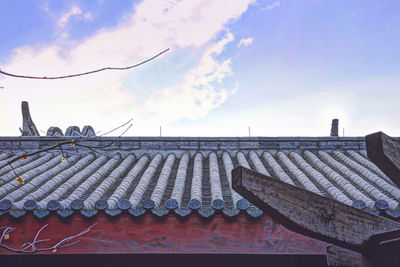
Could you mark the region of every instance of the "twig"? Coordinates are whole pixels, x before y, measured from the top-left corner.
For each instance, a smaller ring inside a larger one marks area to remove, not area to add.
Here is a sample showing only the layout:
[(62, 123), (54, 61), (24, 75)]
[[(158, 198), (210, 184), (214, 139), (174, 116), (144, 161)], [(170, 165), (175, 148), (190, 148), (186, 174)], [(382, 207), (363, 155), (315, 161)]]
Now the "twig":
[(79, 146), (87, 148), (98, 149), (102, 149), (110, 146), (120, 139), (122, 136), (123, 135), (131, 128), (133, 124), (130, 124), (124, 132), (108, 144), (103, 146), (96, 146), (98, 147), (93, 146), (89, 146), (78, 143), (75, 144), (78, 146)]
[[(16, 176), (17, 177), (19, 176), (12, 165), (14, 162), (20, 159), (29, 157), (43, 152), (47, 152), (48, 151), (56, 148), (59, 147), (62, 153), (62, 157), (64, 158), (64, 150), (62, 149), (62, 145), (66, 145), (66, 144), (79, 146), (82, 147), (87, 148), (97, 153), (102, 154), (99, 152), (97, 152), (92, 149), (101, 149), (106, 148), (110, 146), (120, 139), (133, 125), (132, 122), (120, 135), (109, 143), (105, 145), (101, 146), (91, 146), (80, 143), (88, 140), (95, 137), (91, 136), (87, 138), (79, 140), (79, 138), (74, 138), (71, 140), (66, 140), (53, 145), (30, 153), (22, 154), (21, 156), (15, 157), (9, 160), (6, 165), (10, 165), (11, 168)], [(125, 126), (133, 120), (131, 118), (129, 121), (117, 127), (112, 130), (107, 132), (100, 136), (107, 134), (108, 134), (124, 126)]]
[(66, 159), (65, 158), (64, 152), (61, 145), (59, 146), (62, 154), (62, 160)]
[(42, 149), (26, 154), (24, 154), (11, 160), (8, 162), (6, 164), (11, 166), (11, 164), (21, 158), (32, 156), (37, 154), (51, 150), (59, 146), (66, 144), (71, 144), (75, 143), (76, 139), (71, 139), (73, 140), (69, 140), (63, 141), (61, 142), (51, 146), (47, 148)]
[[(31, 254), (37, 252), (47, 251), (51, 251), (55, 252), (57, 249), (71, 246), (76, 244), (80, 242), (80, 240), (67, 244), (72, 240), (89, 232), (97, 223), (94, 224), (75, 235), (67, 237), (63, 239), (54, 245), (50, 247), (42, 248), (36, 248), (36, 244), (49, 241), (49, 239), (45, 239), (37, 240), (38, 237), (42, 230), (48, 226), (47, 224), (40, 228), (36, 234), (32, 242), (27, 242), (21, 245), (22, 249), (18, 249), (7, 246), (1, 243), (2, 239), (5, 234), (6, 230), (8, 230), (8, 234), (16, 229), (12, 227), (2, 227), (7, 229), (3, 231), (2, 237), (0, 240), (0, 247), (16, 253), (20, 253)], [(30, 251), (26, 249), (31, 248)]]
[(129, 121), (109, 131), (105, 133), (104, 133), (98, 137), (101, 137), (108, 134), (113, 132), (123, 127), (132, 121), (133, 120), (132, 117)]
[(0, 238), (0, 245), (4, 238), (16, 229), (16, 228), (8, 226), (4, 227), (1, 227), (0, 229), (4, 229)]
[(54, 249), (56, 249), (69, 242), (77, 237), (78, 237), (90, 231), (97, 223), (94, 224), (81, 232), (75, 235), (65, 238), (60, 241), (55, 245), (51, 247), (47, 248), (47, 250)]
[(41, 231), (49, 225), (47, 224), (44, 225), (44, 226), (40, 228), (34, 238), (33, 242), (31, 244), (32, 250), (36, 250), (36, 249), (35, 245), (37, 241), (36, 241)]
[(74, 242), (69, 244), (62, 245), (58, 248), (63, 248), (71, 246), (76, 244), (80, 242), (80, 240), (78, 240)]
[(46, 76), (42, 77), (14, 74), (3, 71), (0, 68), (0, 73), (9, 76), (17, 78), (36, 79), (62, 79), (69, 78), (86, 75), (95, 73), (107, 70), (126, 70), (137, 67), (150, 61), (154, 59), (163, 54), (169, 50), (169, 48), (168, 48), (156, 55), (137, 64), (125, 67), (107, 67), (91, 71), (63, 76), (59, 76), (49, 77)]
[[(33, 247), (33, 242), (31, 243), (32, 242), (27, 242), (22, 245), (21, 246), (22, 250), (25, 250), (29, 248), (29, 247)], [(40, 239), (42, 240), (38, 240), (34, 243), (37, 244), (44, 242), (50, 241), (50, 239)]]
[(95, 153), (108, 157), (108, 155), (107, 155), (92, 148), (88, 148), (89, 150)]
[[(19, 176), (16, 172), (14, 168), (10, 162), (9, 164), (12, 170), (16, 176), (17, 178)], [(14, 159), (13, 162), (14, 162), (18, 159)]]
[(79, 142), (91, 140), (98, 137), (101, 137), (108, 134), (113, 132), (121, 128), (122, 127), (123, 127), (132, 121), (133, 120), (132, 118), (130, 119), (125, 123), (107, 132), (102, 134), (99, 136), (96, 135), (102, 131), (99, 131), (92, 135), (88, 137), (78, 141), (81, 141)]

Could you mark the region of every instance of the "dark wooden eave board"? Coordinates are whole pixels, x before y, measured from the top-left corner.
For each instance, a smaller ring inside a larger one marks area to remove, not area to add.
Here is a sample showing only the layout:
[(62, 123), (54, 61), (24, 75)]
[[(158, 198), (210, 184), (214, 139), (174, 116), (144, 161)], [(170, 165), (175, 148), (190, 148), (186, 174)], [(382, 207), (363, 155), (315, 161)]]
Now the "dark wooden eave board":
[(367, 154), (368, 158), (382, 170), (397, 186), (400, 186), (400, 142), (395, 139), (390, 137), (382, 132), (378, 132), (366, 136), (366, 144)]
[(400, 224), (396, 222), (383, 217), (377, 216), (364, 212), (331, 199), (326, 198), (298, 187), (294, 186), (288, 184), (242, 167), (238, 167), (232, 171), (233, 183), (233, 189), (261, 209), (279, 223), (296, 232), (327, 242), (362, 253), (366, 253), (378, 246), (380, 242), (400, 237)]

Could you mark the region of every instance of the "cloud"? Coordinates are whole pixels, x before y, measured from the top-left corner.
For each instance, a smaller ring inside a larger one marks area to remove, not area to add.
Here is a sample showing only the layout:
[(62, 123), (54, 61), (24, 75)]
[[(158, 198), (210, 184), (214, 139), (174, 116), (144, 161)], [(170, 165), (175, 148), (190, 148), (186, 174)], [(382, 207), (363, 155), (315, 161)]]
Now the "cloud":
[(273, 3), (272, 4), (265, 7), (260, 10), (264, 11), (270, 10), (272, 9), (280, 6), (280, 2), (278, 1), (277, 1)]
[(72, 16), (74, 16), (82, 14), (82, 12), (80, 8), (76, 6), (73, 6), (72, 8), (61, 16), (57, 22), (57, 26), (61, 29), (65, 28), (69, 20)]
[(241, 48), (239, 47), (244, 46), (246, 47), (252, 44), (253, 42), (253, 38), (249, 37), (250, 38), (242, 39), (241, 39), (237, 45), (237, 48)]
[[(339, 135), (343, 136), (343, 127), (345, 136), (364, 136), (373, 132), (382, 131), (392, 136), (399, 136), (400, 130), (397, 123), (399, 115), (398, 106), (398, 100), (400, 96), (400, 88), (399, 72), (392, 75), (366, 78), (362, 77), (344, 81), (329, 83), (321, 86), (320, 90), (296, 96), (270, 99), (264, 96), (264, 103), (256, 105), (251, 104), (246, 106), (227, 109), (220, 109), (215, 112), (214, 116), (209, 119), (193, 123), (187, 123), (170, 130), (170, 134), (181, 136), (193, 133), (209, 136), (248, 136), (248, 127), (251, 127), (252, 136), (329, 136), (332, 118), (339, 118)], [(377, 99), (384, 99), (384, 101), (377, 101)], [(276, 91), (283, 87), (277, 87)]]
[(220, 62), (213, 57), (220, 54), (226, 45), (234, 40), (234, 36), (228, 33), (223, 39), (208, 47), (202, 56), (198, 65), (184, 77), (184, 82), (155, 92), (147, 101), (143, 110), (145, 115), (149, 115), (155, 119), (158, 123), (166, 123), (176, 121), (185, 118), (195, 120), (203, 117), (207, 115), (209, 111), (218, 107), (226, 100), (228, 96), (235, 93), (237, 88), (228, 89), (224, 88), (222, 81), (228, 76), (232, 75), (231, 60), (230, 58)]
[[(79, 42), (59, 41), (42, 47), (26, 46), (16, 48), (9, 62), (1, 67), (4, 71), (40, 76), (51, 76), (77, 73), (108, 66), (124, 66), (134, 64), (152, 56), (168, 47), (171, 48), (170, 54), (175, 51), (189, 48), (202, 54), (199, 64), (180, 78), (184, 81), (154, 93), (142, 102), (137, 103), (135, 92), (152, 88), (126, 88), (122, 85), (132, 72), (126, 71), (110, 71), (66, 80), (31, 80), (0, 77), (0, 83), (8, 90), (2, 90), (0, 100), (0, 113), (7, 116), (1, 116), (2, 135), (18, 135), (19, 122), (14, 114), (20, 114), (19, 106), (22, 99), (30, 102), (32, 116), (37, 126), (43, 131), (52, 126), (58, 126), (64, 129), (70, 125), (84, 126), (89, 123), (99, 130), (106, 130), (132, 117), (135, 119), (135, 129), (151, 127), (160, 120), (171, 122), (185, 118), (194, 119), (203, 117), (213, 109), (221, 105), (237, 88), (230, 90), (223, 88), (222, 80), (232, 74), (231, 59), (216, 59), (215, 55), (220, 55), (226, 44), (233, 40), (233, 34), (227, 34), (219, 42), (217, 36), (222, 32), (227, 31), (227, 24), (233, 20), (238, 19), (247, 9), (252, 0), (245, 1), (241, 0), (230, 1), (228, 6), (225, 1), (165, 1), (145, 0), (135, 6), (130, 14), (116, 27), (100, 29), (97, 33)], [(71, 16), (82, 13), (77, 6), (75, 10), (71, 9), (61, 22), (61, 26), (65, 26)], [(151, 71), (151, 63), (141, 66), (142, 71)], [(167, 53), (156, 60), (160, 62), (169, 58)], [(158, 97), (163, 97), (164, 101), (159, 101)], [(175, 106), (165, 103), (175, 103)]]
[(86, 12), (84, 15), (84, 19), (90, 21), (93, 19), (93, 14), (90, 12)]

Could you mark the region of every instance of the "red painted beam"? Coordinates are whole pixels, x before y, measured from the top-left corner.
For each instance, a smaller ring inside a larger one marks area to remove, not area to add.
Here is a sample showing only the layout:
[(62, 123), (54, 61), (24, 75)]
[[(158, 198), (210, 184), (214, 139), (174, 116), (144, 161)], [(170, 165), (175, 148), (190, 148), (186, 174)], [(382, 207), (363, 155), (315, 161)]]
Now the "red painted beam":
[[(265, 215), (258, 219), (252, 219), (244, 215), (240, 215), (233, 220), (228, 220), (221, 215), (215, 215), (212, 219), (207, 221), (197, 216), (191, 216), (185, 219), (175, 216), (167, 216), (161, 220), (148, 213), (140, 218), (135, 218), (127, 214), (123, 214), (114, 218), (101, 214), (90, 220), (79, 215), (74, 215), (66, 219), (53, 215), (41, 220), (29, 214), (19, 219), (5, 216), (0, 217), (0, 226), (13, 226), (17, 229), (10, 234), (10, 238), (2, 243), (8, 246), (17, 247), (26, 242), (31, 242), (39, 228), (45, 224), (49, 225), (40, 235), (39, 239), (50, 238), (50, 242), (38, 245), (38, 248), (54, 244), (65, 237), (76, 234), (93, 224), (98, 223), (90, 232), (78, 238), (81, 242), (73, 246), (59, 249), (56, 253), (61, 254), (194, 254), (301, 254), (326, 255), (326, 243), (292, 232)], [(16, 254), (0, 248), (0, 255)], [(40, 254), (52, 254), (52, 252), (40, 252)]]

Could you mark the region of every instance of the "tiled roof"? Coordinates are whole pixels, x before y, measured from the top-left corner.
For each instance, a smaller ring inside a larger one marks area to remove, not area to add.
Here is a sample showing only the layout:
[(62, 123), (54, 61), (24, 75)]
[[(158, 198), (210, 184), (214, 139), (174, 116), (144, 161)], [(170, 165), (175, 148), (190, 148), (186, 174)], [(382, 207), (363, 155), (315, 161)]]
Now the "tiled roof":
[[(334, 139), (330, 138), (172, 138), (123, 138), (108, 149), (94, 152), (81, 148), (65, 148), (63, 152), (67, 159), (63, 162), (61, 150), (51, 150), (8, 164), (13, 157), (20, 157), (26, 151), (45, 147), (60, 141), (60, 136), (59, 137), (0, 138), (0, 212), (8, 212), (16, 218), (32, 211), (37, 217), (43, 217), (53, 212), (65, 217), (77, 212), (89, 217), (101, 212), (114, 216), (126, 211), (135, 216), (150, 212), (158, 216), (163, 216), (173, 212), (181, 216), (197, 213), (205, 217), (210, 217), (217, 211), (229, 216), (235, 216), (242, 211), (254, 217), (260, 216), (262, 212), (231, 189), (231, 172), (234, 167), (242, 166), (321, 195), (367, 211), (377, 213), (382, 210), (394, 217), (400, 217), (400, 189), (378, 168), (367, 158), (363, 138)], [(101, 144), (107, 140), (103, 138), (96, 138), (86, 142), (92, 144)], [(22, 176), (24, 183), (15, 179)]]

